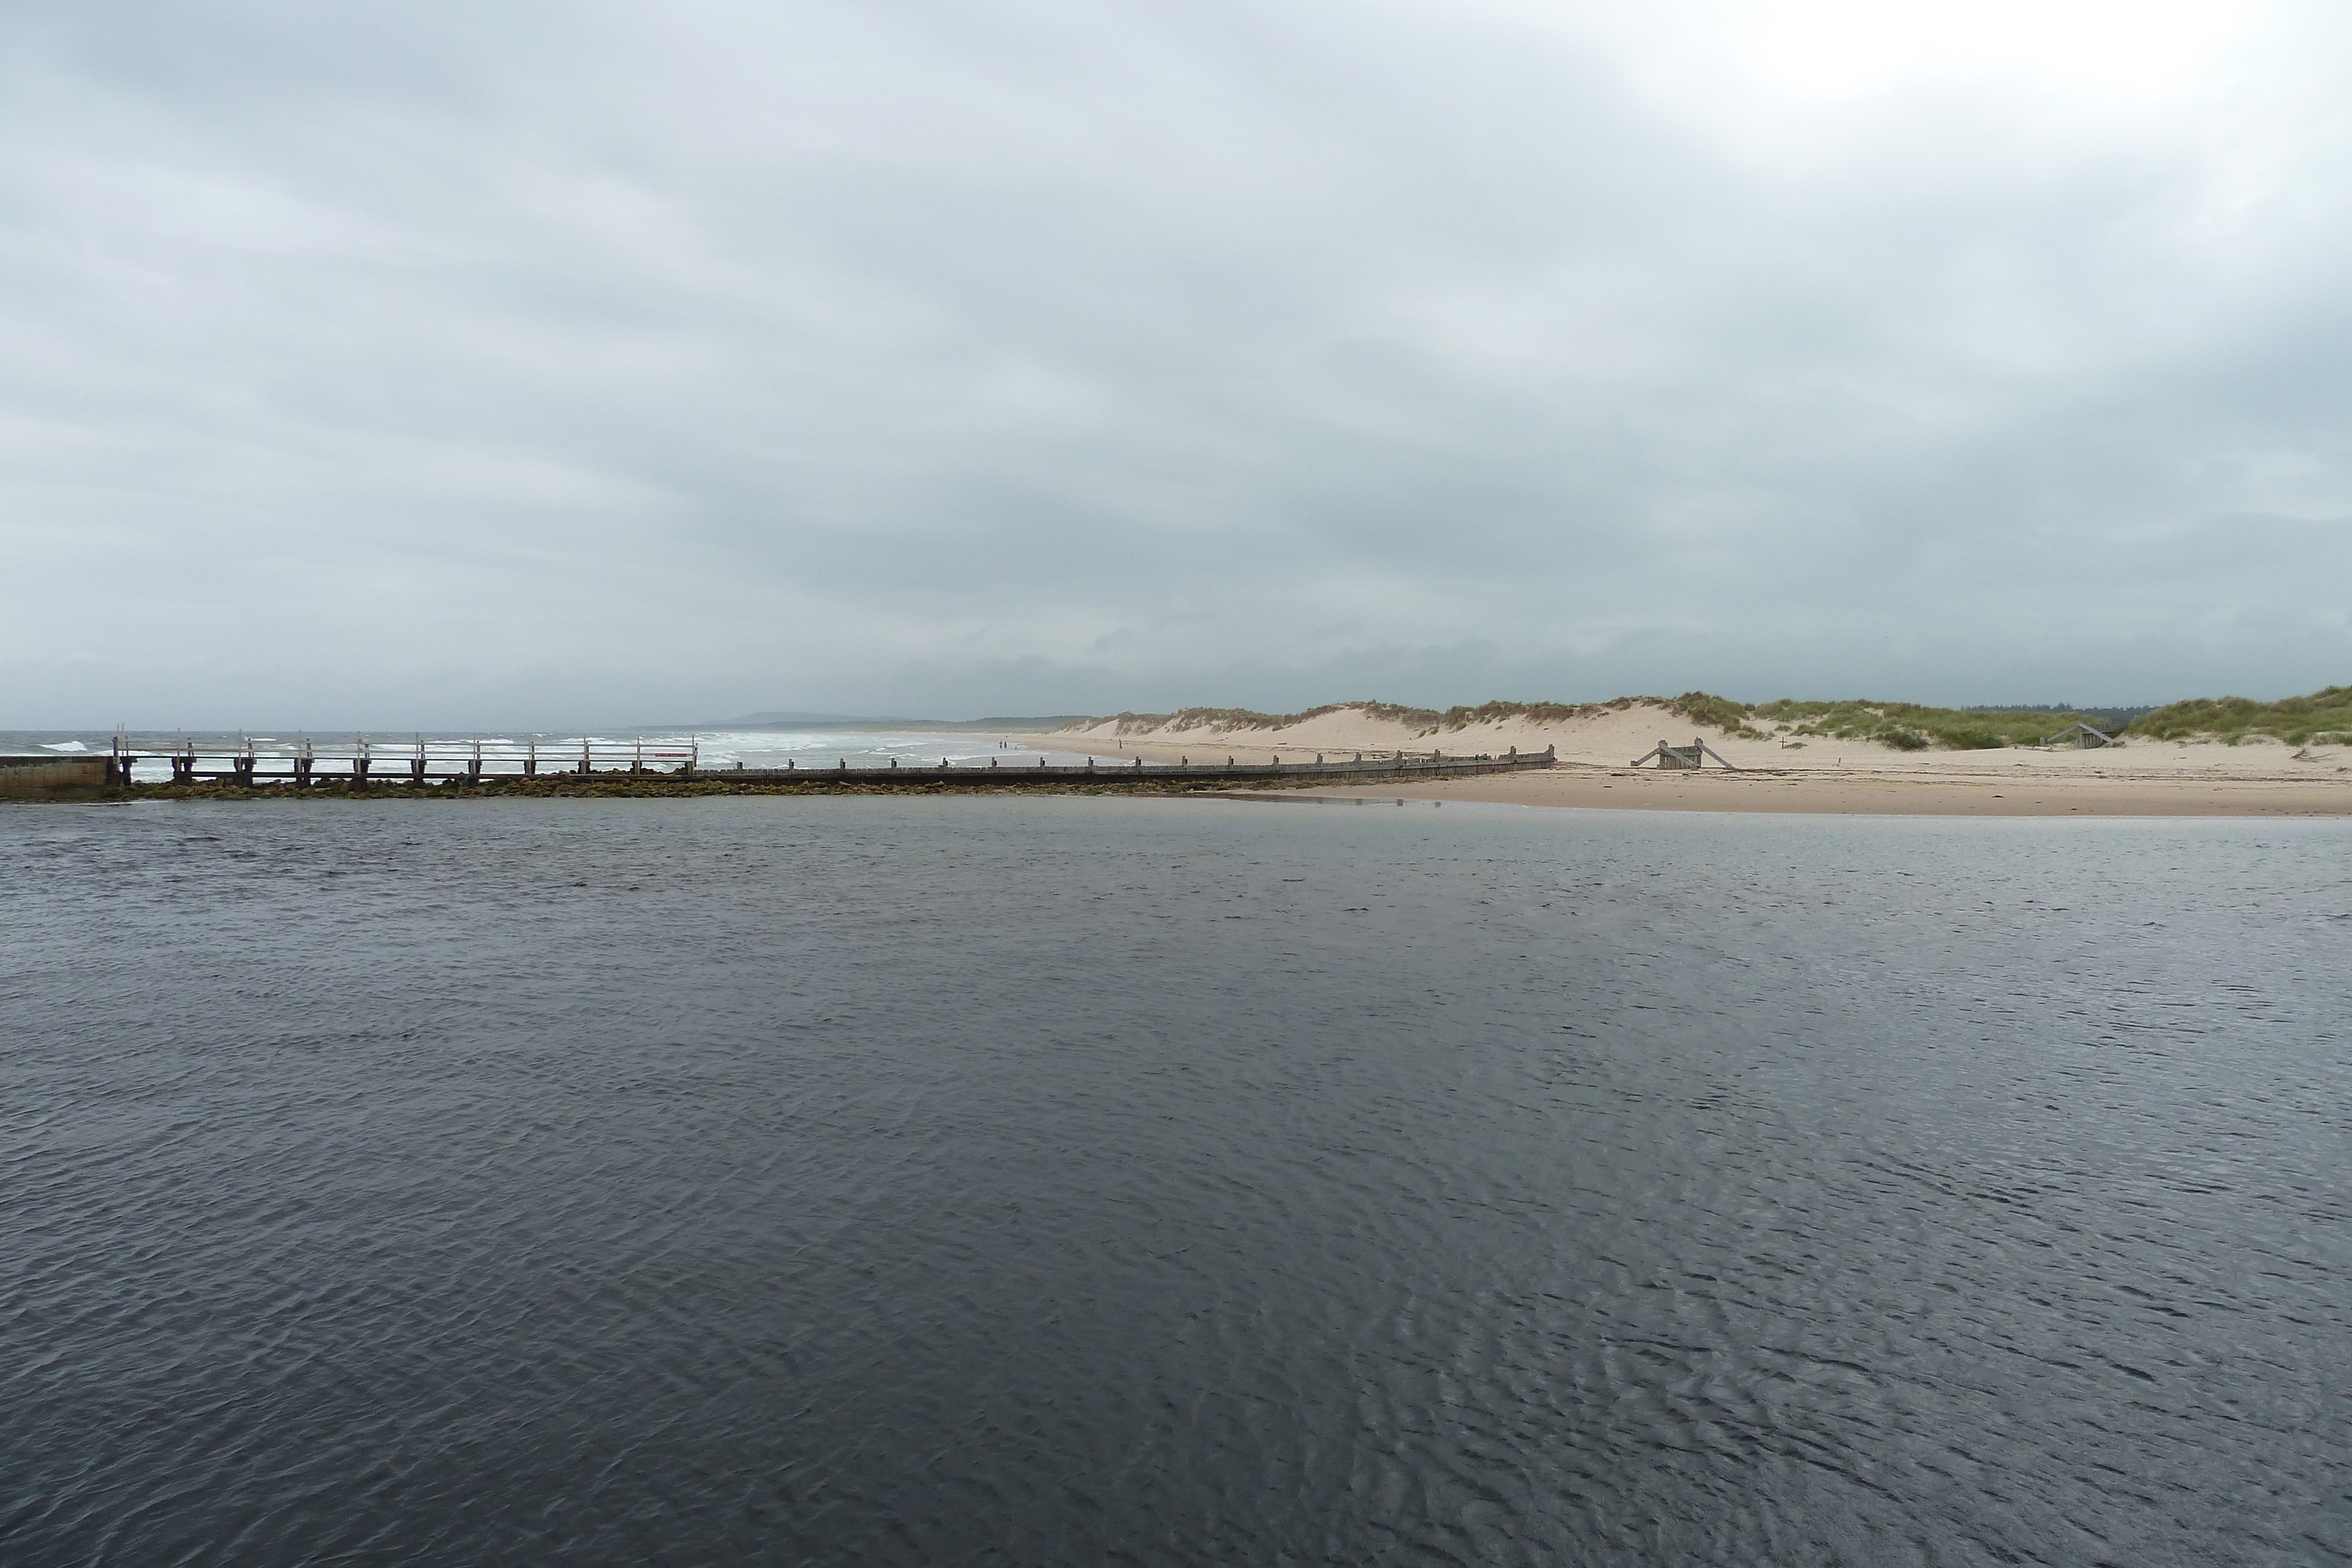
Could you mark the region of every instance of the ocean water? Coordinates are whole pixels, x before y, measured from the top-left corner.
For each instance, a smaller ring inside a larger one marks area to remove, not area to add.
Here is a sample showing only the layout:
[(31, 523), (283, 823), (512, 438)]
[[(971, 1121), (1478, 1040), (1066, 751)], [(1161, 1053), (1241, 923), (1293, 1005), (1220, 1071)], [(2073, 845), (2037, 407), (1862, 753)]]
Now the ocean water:
[(214, 802), (0, 809), (0, 1563), (47, 1564), (907, 1563), (2306, 1564), (2352, 1556), (2351, 823), (1772, 818), (1188, 800), (750, 799)]

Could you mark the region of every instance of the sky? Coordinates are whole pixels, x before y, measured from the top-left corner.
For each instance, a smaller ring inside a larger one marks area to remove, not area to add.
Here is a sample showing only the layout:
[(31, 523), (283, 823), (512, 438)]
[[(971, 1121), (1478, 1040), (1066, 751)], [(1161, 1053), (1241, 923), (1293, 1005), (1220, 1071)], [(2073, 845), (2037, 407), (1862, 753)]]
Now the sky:
[(0, 727), (524, 726), (704, 719), (772, 709), (943, 716), (1668, 694), (2126, 705), (2227, 692), (2272, 698), (2352, 677), (2352, 7), (2236, 0), (904, 0), (621, 3), (0, 2)]

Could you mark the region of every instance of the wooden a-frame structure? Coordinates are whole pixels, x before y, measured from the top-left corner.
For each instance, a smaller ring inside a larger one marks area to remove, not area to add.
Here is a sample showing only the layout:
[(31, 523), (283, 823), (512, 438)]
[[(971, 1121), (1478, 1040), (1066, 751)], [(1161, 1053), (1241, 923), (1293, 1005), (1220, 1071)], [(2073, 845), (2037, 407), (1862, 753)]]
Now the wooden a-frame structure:
[(1660, 770), (1695, 770), (1701, 768), (1705, 758), (1710, 758), (1727, 769), (1741, 770), (1700, 737), (1696, 737), (1688, 747), (1673, 747), (1662, 739), (1654, 751), (1633, 760), (1629, 766), (1637, 767), (1654, 761)]
[(2086, 723), (2079, 721), (2053, 736), (2046, 737), (2039, 743), (2042, 747), (2070, 746), (2077, 748), (2096, 748), (2118, 744), (2114, 737), (2099, 730)]

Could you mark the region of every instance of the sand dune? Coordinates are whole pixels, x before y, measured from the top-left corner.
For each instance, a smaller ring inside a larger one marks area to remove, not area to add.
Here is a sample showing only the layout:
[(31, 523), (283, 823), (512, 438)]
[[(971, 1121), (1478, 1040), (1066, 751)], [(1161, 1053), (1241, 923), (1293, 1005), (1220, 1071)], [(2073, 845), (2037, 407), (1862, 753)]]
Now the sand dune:
[[(1255, 762), (1399, 750), (1468, 754), (1556, 749), (1556, 768), (1513, 777), (1442, 781), (1404, 789), (1378, 786), (1316, 791), (1338, 799), (1365, 796), (1685, 810), (2045, 815), (2352, 814), (2352, 747), (2296, 748), (2271, 741), (2232, 745), (2140, 740), (2093, 750), (2022, 748), (1906, 752), (1874, 743), (1779, 735), (1759, 740), (1696, 723), (1661, 700), (1636, 699), (1619, 705), (1599, 705), (1549, 722), (1520, 716), (1433, 732), (1349, 704), (1277, 727), (1097, 720), (1059, 732), (1055, 745), (1105, 757)], [(1660, 773), (1627, 766), (1663, 740), (1679, 746), (1703, 738), (1742, 772)]]

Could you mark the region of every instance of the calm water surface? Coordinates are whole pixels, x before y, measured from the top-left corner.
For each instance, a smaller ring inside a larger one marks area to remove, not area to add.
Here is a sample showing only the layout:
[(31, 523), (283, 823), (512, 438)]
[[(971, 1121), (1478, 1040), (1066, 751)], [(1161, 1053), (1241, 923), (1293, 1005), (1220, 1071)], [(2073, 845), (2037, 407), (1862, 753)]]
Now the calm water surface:
[(2307, 1563), (2352, 1558), (2351, 824), (1788, 819), (1086, 800), (742, 799), (31, 807), (0, 811), (0, 1563)]

